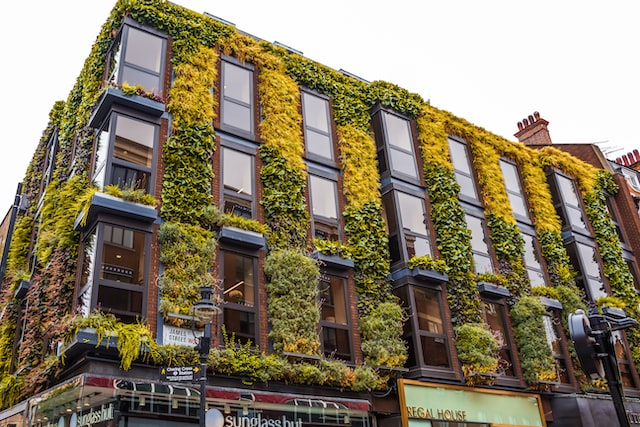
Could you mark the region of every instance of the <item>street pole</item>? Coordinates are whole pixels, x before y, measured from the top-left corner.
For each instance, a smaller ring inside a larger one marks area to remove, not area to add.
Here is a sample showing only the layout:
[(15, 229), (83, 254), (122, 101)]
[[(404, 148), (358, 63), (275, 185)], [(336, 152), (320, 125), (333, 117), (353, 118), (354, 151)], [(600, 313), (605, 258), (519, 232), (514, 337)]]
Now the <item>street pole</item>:
[(199, 338), (199, 350), (201, 374), (200, 399), (200, 412), (199, 427), (205, 427), (206, 405), (206, 395), (207, 373), (207, 361), (210, 348), (211, 336), (211, 323), (209, 322), (205, 324), (203, 336)]

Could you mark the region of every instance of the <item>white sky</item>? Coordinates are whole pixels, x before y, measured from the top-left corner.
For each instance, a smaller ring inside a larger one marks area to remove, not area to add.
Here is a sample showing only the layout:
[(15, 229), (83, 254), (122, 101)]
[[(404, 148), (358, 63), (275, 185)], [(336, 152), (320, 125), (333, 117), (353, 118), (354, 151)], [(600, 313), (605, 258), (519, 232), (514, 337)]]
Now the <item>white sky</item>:
[[(518, 121), (538, 110), (547, 121), (554, 143), (597, 143), (612, 159), (640, 147), (637, 126), (639, 120), (640, 80), (638, 5), (634, 0), (591, 1), (559, 0), (400, 0), (381, 2), (369, 0), (324, 0), (313, 4), (298, 0), (175, 0), (179, 4), (197, 12), (208, 12), (233, 23), (241, 30), (271, 42), (278, 41), (304, 53), (306, 57), (336, 69), (342, 68), (367, 80), (385, 80), (419, 94), (435, 106), (513, 141)], [(22, 180), (55, 101), (67, 99), (92, 45), (116, 0), (22, 0), (5, 3), (0, 18), (0, 47), (2, 52), (0, 118), (0, 219), (12, 203), (18, 183)]]

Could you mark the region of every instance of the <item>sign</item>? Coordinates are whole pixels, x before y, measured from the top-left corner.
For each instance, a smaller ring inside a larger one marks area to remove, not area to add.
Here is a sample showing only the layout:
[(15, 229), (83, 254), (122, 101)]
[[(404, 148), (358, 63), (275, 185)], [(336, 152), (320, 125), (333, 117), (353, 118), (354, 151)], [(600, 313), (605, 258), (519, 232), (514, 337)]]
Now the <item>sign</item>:
[(197, 339), (203, 335), (203, 331), (192, 330), (164, 324), (163, 327), (163, 344), (168, 345), (182, 345), (194, 347), (197, 345)]
[(202, 374), (200, 367), (196, 366), (183, 366), (179, 367), (162, 367), (160, 371), (161, 377), (166, 381), (176, 382), (185, 381), (192, 381), (200, 379)]
[(533, 427), (546, 426), (543, 415), (541, 402), (538, 395), (497, 390), (482, 389), (421, 382), (410, 380), (398, 380), (401, 399), (401, 410), (403, 417), (403, 425), (411, 427), (424, 425), (424, 420), (433, 420), (453, 422), (463, 422), (482, 423), (486, 425), (499, 424), (505, 426)]

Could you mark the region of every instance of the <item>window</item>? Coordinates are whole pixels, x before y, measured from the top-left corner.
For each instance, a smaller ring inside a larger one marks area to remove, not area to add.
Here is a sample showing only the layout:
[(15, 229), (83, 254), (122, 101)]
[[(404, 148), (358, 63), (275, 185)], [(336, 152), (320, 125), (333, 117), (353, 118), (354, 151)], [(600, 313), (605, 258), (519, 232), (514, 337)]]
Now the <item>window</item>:
[(427, 217), (424, 199), (401, 191), (391, 191), (383, 196), (389, 231), (389, 241), (392, 263), (403, 260), (408, 261), (414, 256), (432, 255), (432, 251), (427, 222)]
[(490, 273), (494, 271), (492, 259), (489, 249), (489, 238), (482, 218), (471, 215), (467, 213), (465, 217), (467, 225), (471, 232), (471, 242), (473, 257), (475, 273)]
[(547, 283), (544, 270), (541, 264), (540, 254), (541, 252), (537, 249), (534, 236), (525, 233), (521, 233), (524, 243), (524, 263), (532, 287), (539, 286), (545, 286)]
[(620, 224), (620, 219), (619, 221), (620, 216), (616, 206), (611, 196), (606, 196), (606, 206), (619, 239), (621, 244), (626, 244), (626, 239)]
[(543, 316), (543, 322), (546, 338), (554, 359), (557, 375), (557, 380), (562, 383), (571, 383), (567, 372), (567, 366), (566, 362), (567, 358), (565, 350), (562, 345), (561, 338), (562, 334), (561, 324), (557, 313), (549, 313)]
[(474, 201), (478, 201), (478, 196), (475, 185), (475, 180), (467, 147), (467, 145), (452, 138), (449, 138), (448, 140), (451, 159), (454, 169), (456, 181), (460, 187), (460, 197), (466, 198)]
[(158, 126), (153, 124), (117, 113), (113, 113), (100, 131), (96, 140), (97, 145), (94, 156), (93, 182), (101, 188), (112, 184), (124, 189), (139, 189), (150, 193), (153, 161), (158, 132)]
[(330, 240), (339, 240), (338, 215), (337, 182), (314, 175), (309, 175), (309, 188), (313, 221), (314, 237)]
[(389, 174), (394, 177), (412, 182), (416, 182), (419, 178), (412, 134), (409, 120), (386, 111), (381, 110), (374, 114), (372, 121), (378, 149), (378, 159), (381, 172)]
[(324, 159), (334, 160), (333, 147), (331, 135), (331, 125), (329, 111), (329, 103), (327, 99), (302, 91), (302, 101), (304, 125), (304, 133), (306, 148), (308, 154), (318, 156)]
[(125, 83), (131, 86), (142, 86), (144, 90), (158, 96), (162, 96), (163, 83), (162, 74), (164, 63), (164, 55), (166, 48), (166, 39), (140, 29), (125, 25), (122, 30), (120, 37), (116, 42), (109, 55), (110, 60), (109, 69), (112, 73), (109, 79), (111, 83), (121, 86)]
[(254, 186), (254, 156), (222, 146), (222, 158), (223, 204), (225, 213), (231, 213), (249, 219), (253, 218)]
[(98, 308), (103, 311), (112, 313), (122, 320), (128, 322), (133, 322), (138, 318), (144, 316), (145, 308), (148, 257), (150, 233), (127, 227), (105, 223), (98, 223), (94, 230), (83, 241), (84, 252), (82, 264), (83, 268), (80, 281), (80, 305), (85, 315), (94, 309)]
[(638, 173), (634, 170), (629, 169), (625, 168), (620, 168), (620, 171), (631, 186), (634, 190), (639, 191), (640, 191), (640, 181), (638, 178)]
[(253, 70), (237, 65), (227, 61), (222, 61), (222, 66), (221, 111), (221, 123), (223, 128), (232, 131), (237, 131), (247, 136), (252, 136), (254, 132), (253, 93)]
[(321, 329), (321, 342), (323, 354), (327, 357), (331, 357), (349, 361), (352, 361), (352, 356), (346, 288), (346, 279), (335, 275), (323, 274), (319, 282), (319, 301), (321, 317), (320, 325)]
[(451, 364), (449, 347), (446, 329), (444, 321), (442, 295), (440, 291), (436, 289), (414, 286), (404, 286), (396, 291), (400, 299), (409, 313), (413, 313), (411, 319), (405, 322), (405, 331), (403, 337), (408, 344), (409, 350), (409, 358), (407, 363), (408, 367), (420, 366), (451, 369)]
[(636, 387), (634, 377), (632, 372), (633, 368), (630, 362), (630, 355), (629, 350), (625, 342), (622, 331), (612, 331), (613, 345), (620, 373), (620, 380), (623, 386), (628, 388), (632, 388)]
[(502, 346), (500, 350), (500, 354), (502, 361), (502, 375), (509, 376), (514, 376), (513, 363), (513, 359), (511, 350), (507, 324), (506, 320), (507, 316), (505, 305), (492, 301), (483, 300), (483, 311), (486, 322), (493, 332), (494, 331), (501, 338)]
[(501, 159), (499, 162), (501, 168), (506, 189), (514, 217), (529, 220), (529, 215), (517, 168), (515, 164), (505, 161)]
[(588, 231), (578, 193), (573, 180), (557, 173), (553, 173), (550, 180), (550, 184), (554, 204), (557, 212), (563, 222), (563, 228), (569, 228), (573, 230), (588, 235)]
[(607, 296), (599, 262), (597, 261), (595, 248), (589, 245), (579, 242), (575, 242), (566, 247), (574, 269), (579, 273), (576, 279), (577, 284), (584, 289), (591, 301), (595, 302), (599, 297)]
[(255, 278), (256, 274), (256, 258), (225, 250), (222, 254), (224, 315), (223, 323), (229, 335), (234, 334), (237, 340), (243, 343), (250, 341), (255, 344), (257, 339), (256, 334), (256, 299), (257, 295)]

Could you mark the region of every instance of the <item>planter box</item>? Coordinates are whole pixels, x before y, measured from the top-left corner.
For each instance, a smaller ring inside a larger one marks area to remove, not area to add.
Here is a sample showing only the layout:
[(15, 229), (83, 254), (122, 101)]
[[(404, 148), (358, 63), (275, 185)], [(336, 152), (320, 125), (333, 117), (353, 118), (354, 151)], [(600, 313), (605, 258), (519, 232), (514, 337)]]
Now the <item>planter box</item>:
[(544, 306), (549, 308), (561, 310), (563, 307), (561, 302), (555, 299), (543, 296), (539, 296), (540, 301), (541, 301)]
[(244, 246), (256, 250), (266, 248), (266, 241), (263, 235), (259, 233), (228, 226), (223, 226), (219, 231), (218, 236), (221, 241), (226, 241)]
[(322, 253), (318, 251), (314, 251), (311, 257), (331, 267), (345, 270), (354, 268), (354, 262), (349, 258), (343, 258), (338, 255), (327, 255)]
[(85, 215), (84, 211), (80, 213), (74, 222), (74, 230), (81, 231), (94, 222), (99, 214), (112, 214), (120, 217), (129, 218), (148, 223), (152, 223), (156, 220), (157, 216), (156, 208), (151, 206), (126, 201), (119, 198), (104, 193), (96, 192), (92, 197), (86, 219), (84, 220)]
[(420, 268), (415, 268), (411, 269), (407, 268), (403, 268), (396, 270), (391, 273), (391, 279), (394, 281), (398, 280), (404, 277), (412, 277), (423, 280), (440, 283), (448, 282), (448, 275), (444, 273), (437, 272), (437, 271), (428, 269)]
[(487, 282), (479, 282), (477, 286), (479, 293), (496, 297), (507, 297), (512, 296), (510, 292), (507, 288)]
[(140, 95), (125, 95), (122, 90), (114, 87), (108, 87), (98, 100), (89, 121), (89, 126), (93, 128), (99, 128), (111, 110), (114, 104), (120, 105), (129, 108), (151, 115), (155, 117), (159, 117), (163, 115), (165, 111), (165, 104)]

